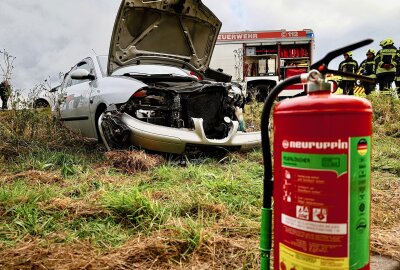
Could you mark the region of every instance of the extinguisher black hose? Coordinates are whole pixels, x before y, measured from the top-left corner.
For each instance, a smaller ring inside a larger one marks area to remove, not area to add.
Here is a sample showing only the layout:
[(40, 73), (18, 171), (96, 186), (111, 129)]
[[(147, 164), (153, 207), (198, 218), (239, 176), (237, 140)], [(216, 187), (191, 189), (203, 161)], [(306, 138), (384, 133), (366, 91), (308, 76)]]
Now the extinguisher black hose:
[(270, 114), (275, 100), (278, 96), (282, 90), (289, 86), (294, 84), (301, 83), (301, 75), (297, 75), (287, 79), (283, 81), (273, 88), (266, 99), (264, 103), (263, 110), (261, 116), (261, 131), (262, 147), (264, 166), (263, 199), (263, 208), (271, 208), (272, 202), (273, 183), (272, 162), (271, 148), (270, 143), (269, 132)]

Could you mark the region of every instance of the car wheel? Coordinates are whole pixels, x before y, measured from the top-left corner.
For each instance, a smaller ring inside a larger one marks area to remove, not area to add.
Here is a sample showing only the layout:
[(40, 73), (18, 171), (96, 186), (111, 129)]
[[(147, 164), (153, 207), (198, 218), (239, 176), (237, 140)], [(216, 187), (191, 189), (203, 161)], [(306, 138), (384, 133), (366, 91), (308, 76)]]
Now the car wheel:
[(104, 116), (105, 113), (103, 112), (97, 117), (96, 118), (96, 129), (99, 143), (103, 143), (107, 150), (107, 151), (111, 151), (112, 150), (105, 137), (105, 135), (103, 132), (102, 124), (102, 120)]
[(35, 109), (44, 108), (49, 108), (50, 106), (48, 102), (44, 100), (37, 100), (36, 102), (35, 100), (34, 107)]
[(109, 112), (103, 112), (100, 116), (97, 122), (97, 126), (99, 127), (99, 132), (100, 138), (103, 143), (107, 149), (109, 151), (113, 149), (122, 149), (128, 146), (127, 143), (130, 135), (130, 131), (129, 127), (116, 116)]
[(271, 90), (271, 86), (267, 84), (258, 84), (253, 87), (253, 92), (252, 94), (256, 101), (260, 102), (264, 102), (265, 100), (269, 94)]
[(99, 128), (99, 120), (102, 116), (106, 109), (106, 105), (104, 104), (100, 104), (96, 111), (95, 118), (95, 125), (97, 137), (99, 143), (101, 143), (103, 142)]

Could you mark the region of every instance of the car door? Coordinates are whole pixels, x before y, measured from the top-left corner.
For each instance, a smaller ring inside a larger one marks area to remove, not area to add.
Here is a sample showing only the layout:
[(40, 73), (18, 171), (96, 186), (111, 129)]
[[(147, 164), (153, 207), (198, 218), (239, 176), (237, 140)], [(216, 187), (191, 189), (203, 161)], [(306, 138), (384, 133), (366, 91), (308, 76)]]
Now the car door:
[(93, 79), (71, 79), (71, 72), (78, 69), (86, 69), (90, 74), (94, 74), (93, 63), (90, 58), (86, 58), (73, 67), (65, 79), (63, 86), (63, 90), (65, 98), (60, 106), (60, 117), (67, 127), (75, 131), (81, 132), (84, 136), (93, 137), (93, 126), (90, 121), (90, 104), (89, 99), (93, 86)]

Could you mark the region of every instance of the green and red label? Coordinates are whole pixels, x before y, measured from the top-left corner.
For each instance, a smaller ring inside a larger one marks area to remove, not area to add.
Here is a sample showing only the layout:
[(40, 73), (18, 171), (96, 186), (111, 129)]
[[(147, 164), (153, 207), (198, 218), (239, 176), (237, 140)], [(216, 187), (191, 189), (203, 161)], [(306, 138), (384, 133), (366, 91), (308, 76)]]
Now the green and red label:
[(315, 142), (282, 140), (281, 167), (279, 178), (282, 182), (282, 186), (278, 193), (281, 201), (279, 205), (280, 212), (280, 223), (279, 234), (284, 236), (279, 242), (279, 269), (311, 270), (324, 269), (329, 270), (360, 269), (369, 262), (369, 251), (364, 247), (369, 245), (370, 169), (370, 136), (366, 137), (353, 137), (346, 140)]

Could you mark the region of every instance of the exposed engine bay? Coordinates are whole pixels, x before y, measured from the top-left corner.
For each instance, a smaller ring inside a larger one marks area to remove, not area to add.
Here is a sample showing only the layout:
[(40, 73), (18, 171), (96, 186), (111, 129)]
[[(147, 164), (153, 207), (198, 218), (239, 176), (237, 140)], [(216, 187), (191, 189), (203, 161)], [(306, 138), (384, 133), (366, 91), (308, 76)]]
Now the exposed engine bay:
[(230, 84), (210, 84), (203, 82), (192, 81), (194, 82), (160, 82), (152, 85), (135, 93), (129, 101), (120, 108), (120, 111), (128, 114), (142, 121), (154, 124), (159, 125), (177, 128), (193, 128), (192, 118), (203, 118), (203, 127), (207, 137), (211, 139), (219, 139), (223, 138), (227, 135), (232, 120), (237, 120), (235, 113), (235, 109), (243, 107), (244, 103), (244, 99), (239, 89), (235, 91)]
[(203, 127), (205, 134), (208, 139), (222, 139), (226, 137), (233, 126), (232, 121), (238, 121), (237, 114), (238, 110), (242, 110), (245, 103), (245, 99), (241, 89), (229, 83), (209, 83), (205, 81), (191, 81), (189, 82), (159, 82), (151, 84), (147, 87), (143, 88), (135, 93), (128, 102), (120, 106), (118, 110), (116, 106), (111, 106), (107, 110), (102, 122), (103, 129), (116, 134), (106, 134), (109, 142), (114, 141), (116, 142), (111, 144), (115, 147), (122, 143), (127, 136), (126, 131), (129, 129), (115, 116), (119, 113), (125, 113), (141, 121), (157, 125), (175, 128), (181, 128), (194, 129), (192, 118), (203, 118)]

